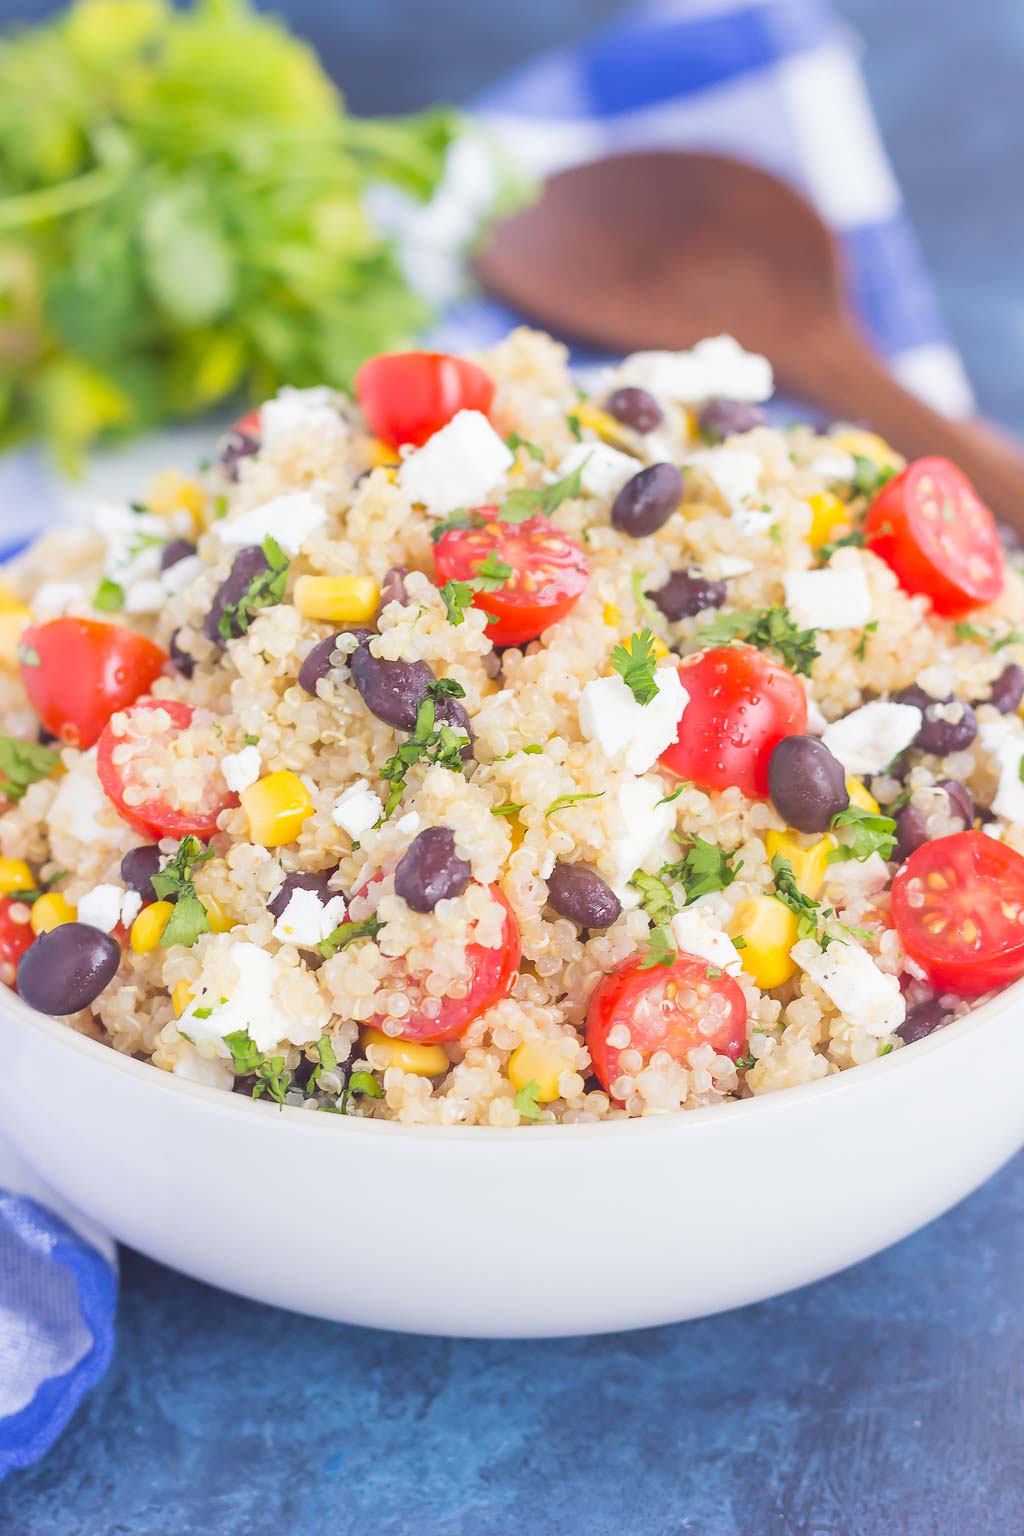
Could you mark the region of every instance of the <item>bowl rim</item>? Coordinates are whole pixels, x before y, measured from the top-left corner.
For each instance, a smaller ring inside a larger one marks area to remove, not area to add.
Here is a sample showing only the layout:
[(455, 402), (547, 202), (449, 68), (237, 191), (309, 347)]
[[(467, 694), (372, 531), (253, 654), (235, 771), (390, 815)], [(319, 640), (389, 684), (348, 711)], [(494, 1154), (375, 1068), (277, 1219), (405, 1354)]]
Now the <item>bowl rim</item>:
[[(713, 1134), (716, 1125), (723, 1131), (740, 1118), (766, 1117), (838, 1092), (865, 1091), (886, 1072), (911, 1070), (929, 1054), (940, 1052), (984, 1028), (999, 1013), (1024, 999), (1024, 977), (966, 1014), (923, 1039), (870, 1062), (801, 1085), (723, 1105), (608, 1122), (558, 1123), (517, 1126), (410, 1124), (358, 1116), (325, 1115), (290, 1105), (277, 1106), (285, 1126), (331, 1125), (340, 1136), (387, 1136), (458, 1144), (463, 1139), (499, 1146), (514, 1138), (519, 1142), (548, 1145), (553, 1137), (569, 1146), (589, 1137)], [(272, 1123), (263, 1106), (249, 1098), (174, 1075), (71, 1028), (60, 1019), (36, 1012), (6, 987), (0, 989), (0, 1012), (28, 1031), (37, 1030), (59, 1046), (82, 1053), (100, 1063), (101, 1055), (112, 1070), (129, 1074), (154, 1091), (178, 1095), (232, 1113), (261, 1116), (268, 1127)]]

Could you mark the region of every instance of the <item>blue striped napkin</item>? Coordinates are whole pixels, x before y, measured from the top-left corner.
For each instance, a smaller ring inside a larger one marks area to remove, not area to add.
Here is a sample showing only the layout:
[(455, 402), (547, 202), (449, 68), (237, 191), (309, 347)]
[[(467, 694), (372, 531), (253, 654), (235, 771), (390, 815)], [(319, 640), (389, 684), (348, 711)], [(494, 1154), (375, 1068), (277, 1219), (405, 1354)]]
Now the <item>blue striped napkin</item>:
[[(958, 360), (948, 343), (859, 76), (852, 39), (819, 0), (651, 0), (632, 9), (578, 47), (541, 57), (477, 102), (478, 119), (537, 174), (627, 148), (686, 145), (746, 156), (799, 183), (839, 234), (847, 256), (851, 298), (878, 347), (904, 382), (951, 415), (968, 411), (972, 400)], [(114, 1338), (116, 1279), (112, 1247), (73, 1214), (61, 1211), (0, 1146), (0, 1274), (0, 1476), (41, 1456), (108, 1363)], [(378, 211), (398, 233), (411, 279), (434, 295), (449, 299), (462, 245), (493, 191), (486, 162), (468, 146), (456, 153), (440, 196), (427, 211), (385, 197)], [(40, 527), (61, 507), (63, 491), (32, 454), (0, 463), (0, 555)], [(479, 346), (503, 334), (519, 317), (478, 297), (450, 303), (438, 336), (450, 347)], [(129, 494), (145, 475), (149, 450), (144, 446), (96, 463), (103, 489)], [(155, 451), (157, 466), (175, 459), (166, 437)]]

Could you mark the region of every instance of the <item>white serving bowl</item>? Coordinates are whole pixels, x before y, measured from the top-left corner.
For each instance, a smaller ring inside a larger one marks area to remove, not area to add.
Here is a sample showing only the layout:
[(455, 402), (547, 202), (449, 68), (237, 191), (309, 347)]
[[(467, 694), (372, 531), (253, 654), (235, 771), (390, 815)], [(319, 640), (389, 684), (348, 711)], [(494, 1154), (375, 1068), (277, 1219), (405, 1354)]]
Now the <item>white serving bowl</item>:
[(112, 1051), (33, 1011), (6, 991), (0, 1003), (0, 1126), (45, 1182), (116, 1237), (185, 1273), (264, 1302), (350, 1323), (446, 1335), (550, 1336), (624, 1329), (687, 1319), (750, 1303), (828, 1275), (908, 1235), (970, 1193), (1024, 1143), (1023, 981), (957, 1024), (886, 1058), (806, 1087), (714, 1109), (615, 1124), (495, 1129), (412, 1127), (285, 1110), (188, 1083)]

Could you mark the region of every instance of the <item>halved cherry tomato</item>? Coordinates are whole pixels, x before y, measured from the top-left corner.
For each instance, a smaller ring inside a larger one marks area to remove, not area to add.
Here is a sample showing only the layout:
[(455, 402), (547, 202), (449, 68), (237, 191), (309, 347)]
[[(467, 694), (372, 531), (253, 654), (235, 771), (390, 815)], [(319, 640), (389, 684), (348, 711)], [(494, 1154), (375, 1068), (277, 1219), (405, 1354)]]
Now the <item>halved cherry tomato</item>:
[(63, 617), (27, 627), (22, 636), (19, 648), (22, 681), (39, 718), (47, 730), (65, 744), (84, 749), (93, 746), (112, 715), (146, 692), (167, 663), (167, 654), (150, 639), (130, 629), (111, 623), (75, 617)]
[[(735, 980), (705, 959), (686, 953), (678, 953), (671, 965), (643, 969), (641, 956), (632, 958), (604, 976), (591, 995), (586, 1024), (587, 1043), (595, 1073), (607, 1091), (624, 1070), (620, 1061), (624, 1051), (637, 1050), (646, 1061), (655, 1052), (664, 1051), (686, 1066), (689, 1050), (705, 1044), (735, 1060), (742, 1050), (746, 1037), (747, 1010), (743, 993)], [(608, 1034), (622, 1024), (629, 1032), (629, 1045), (610, 1045)]]
[(258, 438), (261, 433), (261, 416), (259, 408), (255, 408), (237, 419), (229, 429), (231, 433), (241, 437)]
[[(207, 841), (216, 832), (219, 813), (228, 806), (238, 804), (238, 796), (227, 789), (220, 772), (215, 769), (204, 783), (198, 802), (179, 793), (175, 764), (180, 737), (193, 724), (194, 708), (182, 701), (143, 699), (124, 712), (126, 731), (115, 732), (115, 722), (109, 723), (98, 742), (96, 766), (101, 785), (120, 815), (141, 833), (154, 840), (166, 837), (181, 838), (190, 834)], [(145, 715), (160, 710), (169, 718), (169, 724), (156, 731), (145, 729)], [(185, 770), (192, 769), (201, 753), (185, 750), (179, 757)], [(158, 766), (158, 786), (154, 792), (148, 776)], [(147, 791), (146, 798), (136, 801), (136, 794), (139, 789)], [(190, 773), (182, 776), (181, 789), (190, 779)]]
[[(409, 991), (414, 1000), (413, 1010), (407, 1018), (401, 1035), (396, 1038), (428, 1044), (437, 1044), (459, 1039), (474, 1019), (509, 993), (519, 971), (521, 944), (518, 922), (505, 896), (495, 884), (489, 887), (492, 897), (503, 906), (505, 914), (501, 943), (494, 949), (471, 943), (467, 951), (472, 967), (472, 977), (466, 994), (459, 998), (440, 998), (440, 1011), (430, 1014), (424, 1013), (415, 976), (409, 979)], [(375, 1027), (381, 1027), (381, 1019), (377, 1017), (370, 1021)], [(366, 887), (359, 894), (366, 895)]]
[(488, 557), (512, 568), (498, 587), (488, 580), (486, 590), (477, 590), (473, 605), (493, 616), (485, 631), (496, 646), (523, 645), (568, 613), (588, 585), (589, 573), (586, 557), (580, 546), (543, 516), (535, 516), (517, 525), (499, 520), (495, 508), (481, 508), (478, 515), (491, 518), (480, 525), (445, 532), (434, 549), (438, 580), (472, 580)]
[(408, 444), (421, 446), (463, 409), (489, 413), (495, 393), (495, 382), (477, 365), (447, 353), (415, 352), (378, 355), (364, 364), (355, 377), (355, 393), (371, 431), (392, 448)]
[[(35, 937), (28, 918), (30, 907), (14, 898), (0, 898), (0, 982), (15, 991), (18, 964), (22, 956), (31, 945)], [(25, 921), (17, 922), (10, 914), (16, 905), (25, 916)]]
[(891, 895), (892, 918), (907, 953), (938, 988), (964, 996), (975, 996), (1024, 976), (1024, 856), (983, 832), (970, 830), (935, 839), (920, 846), (895, 874)]
[(799, 680), (789, 671), (753, 646), (721, 646), (686, 657), (679, 668), (679, 678), (689, 697), (675, 740), (658, 759), (669, 771), (706, 789), (722, 790), (734, 784), (752, 799), (768, 797), (768, 763), (775, 746), (786, 736), (805, 733), (807, 722), (807, 695)]
[(954, 464), (943, 458), (931, 457), (915, 461), (880, 491), (868, 512), (864, 529), (867, 546), (893, 569), (905, 591), (928, 595), (937, 613), (954, 616), (995, 600), (1005, 583), (1005, 557), (993, 514), (980, 499), (969, 481)]

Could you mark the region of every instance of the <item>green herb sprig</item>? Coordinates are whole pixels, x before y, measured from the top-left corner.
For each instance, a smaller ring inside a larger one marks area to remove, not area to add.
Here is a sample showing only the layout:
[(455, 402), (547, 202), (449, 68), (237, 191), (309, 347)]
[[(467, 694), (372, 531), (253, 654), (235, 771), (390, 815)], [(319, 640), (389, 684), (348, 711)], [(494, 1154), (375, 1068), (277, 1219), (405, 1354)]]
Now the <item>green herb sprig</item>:
[(759, 612), (739, 612), (721, 613), (697, 631), (697, 638), (703, 646), (741, 642), (765, 651), (774, 651), (788, 669), (799, 675), (810, 676), (814, 662), (820, 654), (815, 642), (817, 630), (813, 628), (801, 629), (794, 623), (786, 606), (774, 606)]
[(436, 725), (436, 702), (443, 698), (463, 698), (465, 690), (453, 679), (441, 678), (429, 684), (418, 708), (414, 732), (385, 763), (380, 775), (390, 786), (378, 827), (387, 821), (402, 799), (409, 769), (418, 762), (437, 764), (454, 772), (462, 772), (465, 766), (462, 754), (467, 742), (466, 733), (444, 723)]
[(213, 850), (205, 849), (197, 837), (189, 835), (181, 840), (172, 859), (152, 877), (153, 889), (159, 899), (174, 899), (173, 910), (159, 941), (160, 947), (169, 948), (179, 945), (186, 947), (194, 945), (200, 935), (211, 931), (208, 914), (196, 891), (193, 878), (194, 868), (214, 857)]
[(59, 752), (34, 742), (0, 734), (0, 796), (13, 803), (18, 802), (32, 784), (48, 777), (60, 763)]

